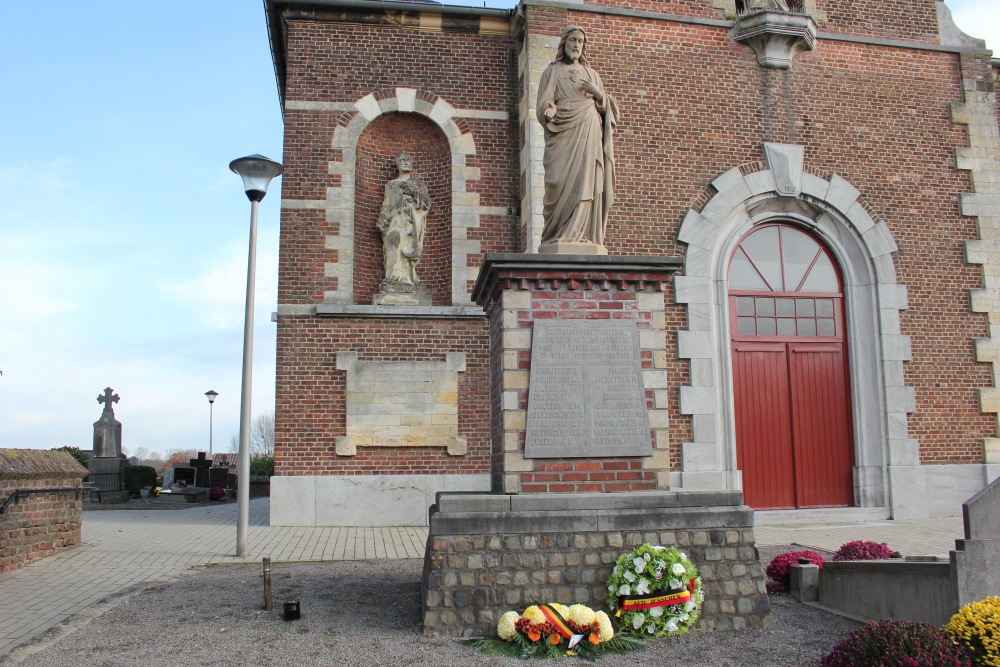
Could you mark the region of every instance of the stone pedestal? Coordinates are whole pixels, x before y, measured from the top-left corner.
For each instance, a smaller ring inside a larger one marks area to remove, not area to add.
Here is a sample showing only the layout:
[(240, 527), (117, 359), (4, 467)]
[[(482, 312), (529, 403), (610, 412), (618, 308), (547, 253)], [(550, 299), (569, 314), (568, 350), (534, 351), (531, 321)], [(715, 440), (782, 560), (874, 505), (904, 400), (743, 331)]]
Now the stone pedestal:
[(491, 370), (492, 494), (439, 494), (430, 514), (422, 593), (424, 634), (450, 636), (495, 635), (497, 620), (504, 612), (547, 601), (605, 608), (606, 582), (619, 555), (646, 542), (682, 548), (701, 570), (706, 597), (699, 629), (767, 627), (772, 623), (763, 574), (754, 549), (753, 514), (738, 492), (669, 492), (666, 354), (665, 294), (670, 276), (681, 264), (676, 258), (553, 255), (486, 255), (473, 295), (489, 316)]
[(676, 258), (585, 255), (487, 254), (472, 296), (489, 314), (492, 408), (492, 489), (501, 493), (602, 492), (646, 491), (669, 488), (665, 309), (664, 294), (672, 275), (682, 262)]
[(96, 458), (117, 458), (121, 451), (122, 424), (116, 419), (110, 410), (105, 410), (100, 419), (94, 423), (93, 451)]
[(763, 570), (757, 560), (753, 532), (753, 511), (743, 504), (740, 492), (652, 492), (641, 493), (509, 494), (440, 494), (431, 511), (422, 592), (424, 634), (435, 636), (496, 635), (496, 623), (504, 612), (537, 603), (585, 604), (593, 608), (605, 608), (606, 584), (615, 561), (623, 552), (645, 543), (677, 546), (693, 560), (701, 573), (705, 596), (699, 630), (773, 626)]
[(431, 296), (424, 285), (403, 285), (384, 280), (380, 285), (380, 289), (373, 299), (373, 305), (407, 305), (424, 306), (431, 305)]

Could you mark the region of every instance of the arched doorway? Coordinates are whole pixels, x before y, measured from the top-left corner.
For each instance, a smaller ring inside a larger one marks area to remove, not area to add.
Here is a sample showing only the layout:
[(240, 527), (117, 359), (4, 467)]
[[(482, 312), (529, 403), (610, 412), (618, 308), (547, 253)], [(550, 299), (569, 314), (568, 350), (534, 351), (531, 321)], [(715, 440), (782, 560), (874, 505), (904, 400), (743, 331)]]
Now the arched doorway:
[(853, 466), (854, 462), (843, 285), (839, 269), (830, 251), (810, 234), (790, 224), (761, 224), (743, 237), (731, 257), (727, 276), (732, 358), (737, 464), (742, 473), (745, 502), (756, 509), (850, 506), (854, 504)]

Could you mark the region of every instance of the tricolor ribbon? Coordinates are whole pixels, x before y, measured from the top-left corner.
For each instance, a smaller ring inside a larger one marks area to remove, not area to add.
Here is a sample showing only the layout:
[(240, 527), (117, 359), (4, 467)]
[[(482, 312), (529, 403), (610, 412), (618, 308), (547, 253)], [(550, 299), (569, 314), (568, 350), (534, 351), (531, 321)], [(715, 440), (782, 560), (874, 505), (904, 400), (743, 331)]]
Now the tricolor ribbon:
[(575, 633), (555, 608), (551, 605), (539, 605), (540, 610), (546, 618), (557, 630), (565, 639), (570, 639)]
[(696, 579), (691, 579), (686, 587), (670, 589), (665, 593), (638, 595), (618, 595), (619, 610), (615, 616), (620, 617), (623, 612), (668, 606), (685, 603), (691, 600), (696, 586)]

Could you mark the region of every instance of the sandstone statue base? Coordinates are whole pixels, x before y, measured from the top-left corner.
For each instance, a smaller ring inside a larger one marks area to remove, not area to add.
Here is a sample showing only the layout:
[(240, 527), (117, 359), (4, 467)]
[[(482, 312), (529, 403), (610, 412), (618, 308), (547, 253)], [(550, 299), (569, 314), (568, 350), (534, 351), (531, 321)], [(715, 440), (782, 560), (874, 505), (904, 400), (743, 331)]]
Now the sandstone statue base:
[(602, 245), (590, 242), (576, 242), (555, 241), (540, 245), (538, 250), (539, 254), (563, 254), (586, 255), (608, 255), (607, 249)]
[(406, 285), (390, 283), (384, 280), (373, 300), (373, 305), (431, 305), (431, 297), (424, 285)]

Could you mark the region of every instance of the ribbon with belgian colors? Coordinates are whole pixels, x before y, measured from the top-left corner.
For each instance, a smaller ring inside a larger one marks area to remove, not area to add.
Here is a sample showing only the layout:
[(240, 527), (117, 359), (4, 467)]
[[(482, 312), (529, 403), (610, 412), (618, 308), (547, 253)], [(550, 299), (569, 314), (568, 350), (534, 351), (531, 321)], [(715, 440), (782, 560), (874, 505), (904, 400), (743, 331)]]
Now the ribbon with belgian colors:
[(568, 625), (565, 620), (553, 606), (549, 605), (538, 605), (540, 610), (546, 618), (557, 630), (565, 639), (570, 639), (575, 633)]
[(696, 586), (696, 579), (691, 579), (686, 587), (670, 589), (665, 593), (638, 595), (619, 595), (618, 599), (620, 608), (616, 616), (620, 617), (623, 612), (636, 610), (675, 605), (690, 601)]

